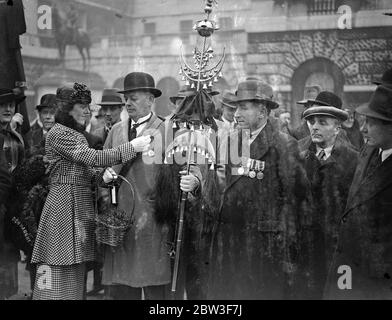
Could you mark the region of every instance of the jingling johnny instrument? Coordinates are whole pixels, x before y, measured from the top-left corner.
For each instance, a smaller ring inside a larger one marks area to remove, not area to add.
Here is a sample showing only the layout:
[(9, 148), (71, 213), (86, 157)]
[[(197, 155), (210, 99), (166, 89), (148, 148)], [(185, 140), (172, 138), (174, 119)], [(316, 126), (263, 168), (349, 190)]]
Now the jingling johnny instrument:
[[(204, 160), (203, 164), (209, 164), (212, 171), (216, 162), (216, 153), (209, 137), (213, 130), (217, 129), (215, 121), (213, 117), (214, 108), (214, 104), (211, 97), (213, 94), (212, 88), (222, 75), (222, 70), (225, 59), (225, 50), (220, 58), (215, 59), (210, 39), (215, 30), (219, 29), (215, 21), (210, 18), (213, 9), (213, 5), (218, 3), (216, 0), (206, 0), (206, 5), (204, 11), (206, 15), (205, 19), (197, 21), (193, 28), (203, 39), (203, 44), (201, 49), (195, 47), (193, 51), (194, 67), (187, 63), (181, 46), (180, 61), (180, 75), (191, 93), (189, 96), (184, 97), (182, 102), (178, 106), (171, 120), (173, 121), (173, 129), (177, 130), (177, 134), (173, 141), (166, 150), (165, 159), (165, 163), (171, 162), (176, 156), (180, 154), (186, 158), (186, 171), (189, 175), (191, 162), (195, 162), (201, 164), (200, 159)], [(174, 247), (171, 253), (174, 258), (174, 264), (171, 290), (173, 295), (175, 294), (179, 269), (181, 247), (183, 239), (185, 206), (189, 193), (181, 191), (179, 203), (179, 210), (176, 227), (174, 241)]]

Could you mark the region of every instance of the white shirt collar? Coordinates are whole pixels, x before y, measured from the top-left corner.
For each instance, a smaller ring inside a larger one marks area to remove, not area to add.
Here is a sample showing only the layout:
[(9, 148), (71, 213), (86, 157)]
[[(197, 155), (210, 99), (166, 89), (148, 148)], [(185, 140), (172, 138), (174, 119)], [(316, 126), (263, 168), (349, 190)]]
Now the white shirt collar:
[(328, 159), (331, 155), (333, 147), (334, 147), (333, 145), (326, 148), (322, 148), (317, 145), (316, 146), (316, 156), (318, 156), (321, 151), (324, 150), (325, 154), (324, 159), (322, 160), (324, 160)]
[(379, 152), (382, 152), (381, 157), (383, 163), (388, 157), (392, 155), (392, 148), (385, 150), (380, 149)]
[(142, 123), (142, 122), (147, 120), (152, 114), (151, 111), (149, 114), (144, 117), (138, 119), (138, 120), (136, 123), (132, 118), (131, 121), (131, 125)]

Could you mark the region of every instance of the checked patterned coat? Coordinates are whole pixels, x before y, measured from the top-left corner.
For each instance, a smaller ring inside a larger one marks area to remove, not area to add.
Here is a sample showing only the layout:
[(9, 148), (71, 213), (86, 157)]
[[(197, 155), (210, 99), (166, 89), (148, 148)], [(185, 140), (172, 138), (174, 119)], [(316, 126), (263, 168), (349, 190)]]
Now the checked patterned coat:
[(42, 214), (32, 257), (32, 263), (45, 263), (51, 265), (72, 265), (94, 260), (94, 232), (95, 228), (94, 217), (95, 212), (92, 191), (92, 186), (97, 177), (93, 167), (101, 167), (124, 163), (134, 158), (136, 154), (131, 144), (124, 144), (108, 150), (102, 151), (91, 149), (84, 135), (70, 128), (57, 123), (50, 131), (47, 136), (45, 148), (47, 157), (50, 162), (48, 170), (50, 175), (49, 179), (50, 189)]

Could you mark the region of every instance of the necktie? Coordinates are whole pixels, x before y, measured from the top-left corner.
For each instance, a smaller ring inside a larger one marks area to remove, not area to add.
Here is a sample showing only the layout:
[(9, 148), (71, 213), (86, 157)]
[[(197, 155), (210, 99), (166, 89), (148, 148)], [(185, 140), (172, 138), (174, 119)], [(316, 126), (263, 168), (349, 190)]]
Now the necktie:
[(324, 160), (324, 159), (326, 155), (324, 149), (322, 149), (319, 153), (317, 157), (320, 161)]
[(135, 123), (134, 125), (131, 125), (131, 118), (129, 121), (129, 133), (128, 138), (129, 136), (129, 141), (131, 141), (137, 137), (137, 128), (141, 125), (147, 122), (151, 119), (151, 115), (149, 118), (139, 123)]

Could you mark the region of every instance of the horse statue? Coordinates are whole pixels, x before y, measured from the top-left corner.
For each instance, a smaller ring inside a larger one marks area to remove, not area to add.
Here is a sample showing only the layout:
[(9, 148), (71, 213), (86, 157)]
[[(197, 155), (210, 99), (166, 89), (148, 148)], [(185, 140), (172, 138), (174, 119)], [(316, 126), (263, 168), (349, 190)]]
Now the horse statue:
[(86, 55), (89, 62), (90, 60), (90, 51), (91, 43), (90, 39), (88, 35), (85, 31), (79, 30), (76, 24), (77, 17), (75, 11), (72, 16), (72, 10), (68, 15), (54, 7), (52, 14), (53, 24), (54, 28), (55, 38), (59, 52), (59, 56), (62, 63), (64, 63), (65, 59), (65, 53), (67, 45), (75, 45), (77, 48), (82, 58), (83, 62), (83, 70), (86, 70)]

